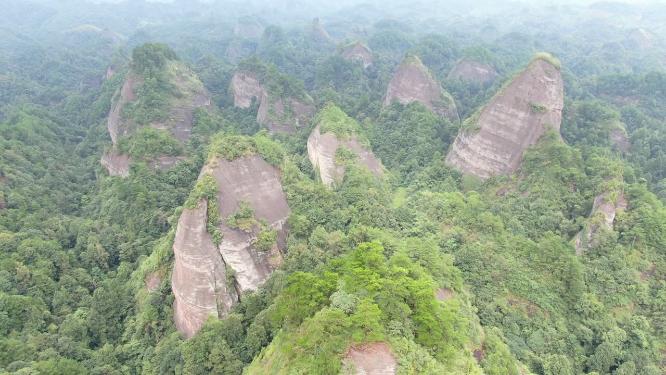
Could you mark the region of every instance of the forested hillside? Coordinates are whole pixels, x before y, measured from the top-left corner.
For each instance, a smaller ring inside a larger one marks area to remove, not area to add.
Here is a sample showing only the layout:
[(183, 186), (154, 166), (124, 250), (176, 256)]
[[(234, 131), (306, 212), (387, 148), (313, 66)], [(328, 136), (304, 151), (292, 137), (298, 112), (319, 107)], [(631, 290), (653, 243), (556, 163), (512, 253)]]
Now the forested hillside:
[(430, 1), (400, 2), (184, 1), (175, 2), (7, 0), (0, 15), (0, 374), (512, 374), (571, 375), (575, 374), (656, 375), (666, 373), (666, 8), (659, 2), (558, 2)]

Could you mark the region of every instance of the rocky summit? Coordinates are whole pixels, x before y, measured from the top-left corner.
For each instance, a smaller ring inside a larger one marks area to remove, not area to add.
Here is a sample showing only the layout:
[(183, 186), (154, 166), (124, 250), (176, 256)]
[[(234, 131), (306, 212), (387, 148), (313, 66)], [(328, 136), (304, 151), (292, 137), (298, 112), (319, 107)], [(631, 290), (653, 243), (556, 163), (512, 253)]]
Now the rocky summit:
[(563, 106), (563, 83), (558, 62), (548, 55), (535, 57), (531, 63), (495, 95), (489, 103), (465, 121), (446, 158), (446, 163), (464, 173), (483, 178), (501, 174), (510, 174), (519, 168), (525, 150), (536, 143), (543, 134), (550, 129), (559, 132)]
[(388, 86), (384, 99), (384, 106), (388, 106), (395, 102), (406, 104), (413, 102), (420, 102), (432, 111), (441, 116), (446, 118), (455, 123), (459, 122), (459, 117), (453, 97), (441, 87), (432, 74), (417, 56), (409, 55), (404, 59), (395, 72)]

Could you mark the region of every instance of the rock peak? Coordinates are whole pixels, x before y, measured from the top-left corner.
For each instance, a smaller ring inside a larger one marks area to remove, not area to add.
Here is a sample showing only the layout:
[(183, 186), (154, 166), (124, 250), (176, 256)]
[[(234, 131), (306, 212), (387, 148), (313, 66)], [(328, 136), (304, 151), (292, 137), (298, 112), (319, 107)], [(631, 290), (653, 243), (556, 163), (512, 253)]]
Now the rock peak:
[(538, 54), (523, 71), (516, 76), (492, 98), (490, 102), (471, 117), (466, 120), (447, 156), (446, 163), (464, 173), (474, 175), (481, 178), (487, 178), (495, 175), (512, 173), (519, 168), (525, 150), (536, 143), (549, 128), (559, 132), (563, 106), (563, 84), (558, 61), (547, 54)]
[(459, 118), (454, 101), (450, 94), (443, 89), (426, 66), (422, 62), (418, 56), (409, 54), (403, 60), (394, 74), (388, 86), (384, 101), (384, 106), (388, 106), (397, 101), (402, 104), (408, 104), (412, 102), (420, 102), (433, 112), (454, 122), (458, 122)]

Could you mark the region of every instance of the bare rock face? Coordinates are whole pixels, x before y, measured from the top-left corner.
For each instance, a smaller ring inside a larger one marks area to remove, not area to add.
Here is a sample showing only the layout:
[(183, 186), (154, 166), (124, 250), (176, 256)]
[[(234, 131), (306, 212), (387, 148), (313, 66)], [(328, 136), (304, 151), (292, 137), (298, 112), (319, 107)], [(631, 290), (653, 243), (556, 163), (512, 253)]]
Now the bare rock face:
[(364, 68), (368, 68), (373, 62), (373, 56), (371, 50), (366, 46), (360, 42), (356, 42), (343, 48), (341, 54), (344, 59), (351, 61), (358, 61), (363, 64)]
[(397, 373), (397, 361), (389, 346), (385, 343), (381, 342), (371, 343), (350, 347), (347, 352), (345, 357), (343, 374), (368, 375), (393, 375)]
[(330, 35), (325, 29), (318, 18), (314, 18), (312, 22), (311, 29), (311, 35), (314, 40), (318, 43), (325, 44), (330, 44), (334, 43), (333, 39)]
[(103, 154), (101, 161), (102, 166), (106, 168), (110, 176), (116, 176), (125, 178), (129, 176), (130, 168), (130, 157), (127, 155), (121, 154), (114, 150), (111, 150)]
[(113, 105), (109, 114), (107, 122), (107, 127), (114, 146), (117, 142), (119, 137), (126, 134), (128, 130), (127, 126), (122, 119), (122, 110), (125, 105), (135, 100), (136, 100), (135, 92), (137, 87), (141, 84), (141, 79), (130, 73), (129, 73), (121, 89), (117, 96), (117, 99)]
[(610, 140), (613, 147), (617, 150), (623, 153), (626, 153), (630, 151), (631, 145), (629, 138), (626, 131), (622, 125), (618, 123), (618, 126), (612, 128), (610, 132)]
[(595, 237), (602, 231), (612, 230), (614, 221), (618, 210), (625, 210), (627, 207), (627, 202), (622, 192), (617, 192), (614, 194), (607, 192), (596, 196), (595, 198), (589, 220), (585, 227), (575, 236), (574, 243), (577, 255), (581, 255), (585, 250), (596, 245)]
[(419, 58), (415, 56), (408, 56), (399, 66), (388, 86), (384, 101), (384, 106), (388, 106), (396, 101), (402, 104), (408, 104), (412, 102), (420, 102), (433, 112), (454, 122), (459, 122), (459, 118), (454, 101), (450, 94), (443, 90), (441, 86), (435, 79), (427, 68), (423, 64)]
[(194, 335), (211, 315), (217, 316), (228, 311), (237, 300), (236, 290), (228, 285), (225, 264), (206, 227), (207, 223), (207, 202), (203, 200), (193, 209), (184, 209), (179, 221), (173, 246), (175, 259), (172, 277), (172, 289), (175, 297), (174, 304), (174, 320), (177, 330), (188, 338)]
[(563, 106), (563, 83), (559, 68), (544, 58), (536, 58), (483, 108), (479, 113), (466, 121), (465, 125), (458, 135), (447, 156), (446, 163), (464, 173), (474, 175), (481, 178), (487, 178), (494, 175), (512, 173), (519, 167), (525, 150), (536, 143), (541, 136), (550, 128), (559, 132)]
[(456, 64), (449, 73), (447, 77), (449, 79), (455, 79), (480, 84), (487, 84), (497, 80), (498, 74), (492, 66), (468, 59), (464, 59), (457, 62)]
[[(204, 198), (195, 209), (185, 209), (180, 218), (173, 247), (176, 258), (172, 279), (172, 288), (176, 297), (174, 304), (174, 319), (179, 332), (188, 337), (194, 335), (201, 327), (209, 315), (224, 316), (243, 292), (256, 290), (282, 262), (281, 250), (285, 248), (287, 235), (286, 220), (290, 212), (281, 183), (279, 170), (266, 162), (260, 157), (255, 155), (243, 157), (232, 161), (217, 158), (204, 167), (202, 175), (212, 175), (217, 185), (217, 204), (221, 220), (218, 228), (223, 237), (217, 246), (207, 228), (207, 206)], [(256, 222), (264, 222), (268, 227), (277, 232), (277, 242), (271, 249), (263, 251), (256, 248), (255, 243), (261, 229), (256, 224), (249, 228), (240, 229), (231, 227), (227, 219), (237, 211), (242, 204), (250, 205)]]
[(383, 175), (383, 166), (373, 153), (360, 143), (356, 137), (352, 136), (346, 139), (341, 139), (331, 132), (321, 134), (320, 125), (318, 125), (309, 136), (307, 144), (308, 154), (310, 160), (312, 164), (319, 172), (320, 177), (323, 183), (328, 186), (341, 182), (344, 176), (345, 168), (336, 162), (336, 155), (339, 148), (345, 148), (356, 155), (360, 164), (364, 166), (374, 174), (378, 176)]
[[(190, 138), (194, 119), (194, 111), (198, 108), (211, 106), (211, 99), (210, 95), (193, 73), (185, 66), (178, 62), (172, 62), (170, 69), (170, 80), (180, 94), (176, 97), (170, 98), (169, 112), (164, 120), (151, 122), (148, 126), (170, 132), (179, 142), (184, 143)], [(136, 129), (136, 125), (131, 118), (123, 118), (123, 111), (125, 107), (138, 99), (136, 95), (143, 82), (141, 77), (130, 70), (121, 88), (114, 98), (114, 102), (108, 117), (107, 126), (114, 148), (102, 157), (101, 163), (108, 171), (110, 175), (125, 177), (129, 176), (129, 165), (131, 161), (128, 155), (122, 155), (117, 151), (116, 146), (120, 138), (130, 135)], [(167, 169), (183, 158), (177, 157), (159, 156), (154, 160), (149, 160), (150, 164), (159, 169)]]
[(249, 108), (254, 100), (260, 103), (257, 115), (257, 123), (266, 126), (272, 133), (291, 133), (307, 125), (314, 114), (315, 108), (311, 98), (305, 94), (305, 99), (303, 100), (291, 97), (280, 97), (271, 94), (255, 73), (240, 71), (235, 73), (232, 78), (230, 86), (234, 99), (234, 106), (241, 108)]

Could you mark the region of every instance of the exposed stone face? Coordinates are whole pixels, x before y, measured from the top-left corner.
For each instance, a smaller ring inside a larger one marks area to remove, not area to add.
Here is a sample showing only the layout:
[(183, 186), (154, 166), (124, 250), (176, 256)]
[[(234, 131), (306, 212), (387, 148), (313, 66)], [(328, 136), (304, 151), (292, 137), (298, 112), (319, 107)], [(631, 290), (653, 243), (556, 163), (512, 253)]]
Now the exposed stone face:
[(384, 106), (388, 106), (396, 101), (402, 104), (408, 104), (412, 102), (420, 102), (433, 112), (454, 122), (459, 122), (459, 118), (453, 98), (446, 92), (442, 88), (429, 71), (416, 56), (408, 56), (400, 65), (394, 74), (388, 86), (384, 101)]
[(312, 164), (319, 172), (320, 177), (323, 183), (328, 186), (341, 182), (344, 176), (345, 171), (345, 167), (336, 163), (336, 156), (337, 150), (341, 147), (348, 149), (358, 157), (358, 162), (377, 176), (383, 175), (383, 167), (381, 163), (372, 152), (365, 147), (353, 136), (347, 139), (340, 139), (334, 134), (330, 132), (321, 134), (319, 124), (313, 131), (308, 139), (307, 146), (309, 158)]
[(447, 77), (449, 79), (456, 79), (469, 82), (481, 84), (487, 84), (497, 80), (498, 74), (492, 66), (468, 59), (464, 59), (457, 62), (456, 64), (449, 73)]
[(127, 177), (129, 176), (130, 168), (130, 157), (127, 155), (121, 154), (114, 150), (110, 150), (103, 154), (101, 161), (102, 166), (106, 168), (110, 176)]
[(610, 141), (614, 148), (623, 153), (629, 152), (631, 145), (630, 141), (625, 129), (622, 127), (616, 127), (610, 130)]
[(526, 69), (513, 79), (509, 85), (499, 93), (480, 111), (478, 118), (468, 120), (475, 122), (467, 125), (473, 129), (462, 129), (458, 135), (447, 156), (446, 163), (464, 173), (474, 175), (481, 178), (487, 178), (494, 175), (512, 173), (519, 167), (525, 150), (536, 143), (541, 136), (550, 128), (559, 132), (561, 122), (563, 103), (563, 83), (559, 69), (543, 59), (534, 59)]
[(207, 202), (202, 199), (194, 209), (184, 209), (179, 220), (173, 247), (175, 260), (172, 275), (172, 289), (175, 297), (174, 304), (174, 320), (177, 330), (188, 338), (194, 335), (211, 315), (216, 316), (226, 313), (237, 300), (236, 290), (228, 285), (225, 264), (206, 227), (207, 223)]
[(393, 375), (397, 373), (397, 361), (389, 346), (385, 343), (381, 342), (371, 343), (350, 347), (347, 352), (345, 357), (343, 374), (368, 375)]
[[(211, 98), (208, 92), (186, 67), (179, 64), (174, 68), (175, 74), (172, 78), (172, 82), (182, 97), (172, 98), (169, 113), (163, 121), (156, 121), (147, 126), (168, 131), (181, 143), (185, 143), (190, 138), (194, 119), (194, 111), (198, 108), (211, 106)], [(129, 165), (131, 161), (127, 155), (120, 155), (115, 147), (121, 137), (129, 135), (134, 130), (132, 119), (123, 119), (123, 109), (128, 104), (137, 100), (136, 93), (142, 83), (142, 79), (132, 72), (129, 72), (122, 87), (116, 96), (108, 117), (107, 126), (114, 148), (113, 150), (102, 157), (102, 165), (108, 170), (109, 174), (124, 177), (129, 176)], [(182, 158), (177, 157), (161, 156), (153, 160), (149, 160), (150, 164), (159, 169), (165, 169), (173, 165)]]
[[(221, 220), (219, 227), (223, 237), (218, 247), (207, 230), (207, 202), (203, 199), (195, 209), (185, 209), (181, 215), (174, 242), (175, 263), (172, 279), (172, 287), (175, 296), (174, 307), (174, 319), (179, 332), (188, 337), (194, 335), (201, 327), (209, 315), (224, 316), (237, 301), (241, 293), (257, 289), (282, 262), (281, 250), (285, 249), (287, 232), (286, 220), (290, 212), (280, 180), (279, 170), (255, 155), (229, 161), (217, 158), (204, 167), (201, 173), (213, 176), (218, 186), (217, 202)], [(271, 228), (277, 231), (277, 244), (269, 251), (261, 251), (255, 248), (254, 243), (260, 230), (257, 226), (247, 230), (231, 228), (227, 223), (227, 218), (237, 211), (241, 202), (247, 203), (253, 210), (255, 219), (264, 222)]]
[(120, 137), (126, 134), (128, 130), (127, 124), (124, 124), (122, 120), (122, 109), (126, 104), (136, 100), (135, 91), (137, 87), (141, 84), (141, 80), (137, 77), (130, 73), (129, 73), (117, 97), (118, 98), (113, 105), (108, 117), (107, 126), (110, 135), (113, 143), (115, 145)]
[(264, 86), (260, 83), (255, 74), (247, 72), (239, 71), (234, 74), (231, 81), (230, 86), (234, 99), (234, 107), (246, 109), (250, 107), (253, 100), (259, 101), (263, 96), (265, 92)]
[[(281, 262), (281, 250), (285, 248), (287, 232), (286, 221), (290, 212), (281, 183), (279, 170), (266, 162), (260, 157), (255, 155), (230, 161), (218, 159), (215, 167), (210, 168), (205, 172), (212, 175), (218, 183), (218, 203), (223, 223), (220, 228), (224, 236), (218, 249), (226, 263), (234, 270), (236, 283), (241, 291), (255, 290), (267, 279), (270, 274)], [(267, 252), (258, 251), (252, 245), (258, 233), (258, 227), (249, 232), (228, 227), (225, 223), (226, 219), (237, 211), (241, 202), (247, 202), (252, 208), (256, 219), (264, 222), (277, 231), (277, 247)]]
[(366, 46), (360, 42), (356, 42), (346, 47), (342, 50), (341, 55), (344, 59), (351, 61), (358, 61), (363, 64), (364, 68), (368, 68), (373, 62), (373, 56), (371, 50)]
[(257, 115), (257, 123), (266, 126), (272, 133), (291, 133), (298, 129), (307, 125), (316, 111), (311, 99), (307, 97), (308, 100), (303, 101), (290, 97), (285, 98), (272, 96), (263, 84), (254, 73), (240, 71), (235, 73), (232, 78), (230, 86), (234, 99), (234, 106), (241, 108), (249, 108), (254, 100), (260, 103)]
[(312, 23), (311, 30), (311, 34), (314, 40), (319, 43), (324, 44), (333, 44), (333, 39), (325, 29), (318, 18), (314, 18)]
[(603, 230), (612, 230), (615, 218), (618, 210), (625, 210), (627, 207), (627, 202), (622, 192), (617, 192), (615, 201), (612, 198), (611, 193), (607, 192), (595, 197), (589, 220), (585, 228), (580, 231), (576, 236), (574, 240), (577, 255), (581, 255), (585, 249), (596, 246), (595, 236)]

